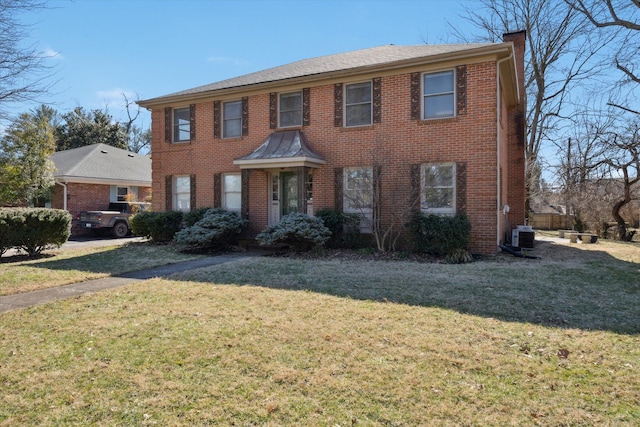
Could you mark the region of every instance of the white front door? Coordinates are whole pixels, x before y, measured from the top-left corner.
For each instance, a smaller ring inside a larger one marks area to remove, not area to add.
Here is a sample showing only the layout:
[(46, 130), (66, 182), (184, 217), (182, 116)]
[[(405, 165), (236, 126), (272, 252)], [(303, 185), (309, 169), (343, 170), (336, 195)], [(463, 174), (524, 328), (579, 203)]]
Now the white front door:
[(280, 222), (282, 216), (299, 211), (298, 202), (298, 175), (294, 172), (286, 171), (274, 172), (270, 174), (270, 194), (269, 225), (274, 225)]

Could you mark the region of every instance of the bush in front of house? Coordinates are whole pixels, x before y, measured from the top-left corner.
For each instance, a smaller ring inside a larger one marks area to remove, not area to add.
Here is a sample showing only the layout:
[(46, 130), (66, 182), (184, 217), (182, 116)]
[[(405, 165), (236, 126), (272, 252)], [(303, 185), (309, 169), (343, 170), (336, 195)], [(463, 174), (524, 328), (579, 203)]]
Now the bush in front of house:
[(268, 226), (265, 230), (256, 236), (256, 240), (262, 245), (285, 244), (290, 246), (296, 251), (302, 251), (311, 249), (314, 246), (324, 245), (331, 237), (331, 232), (323, 223), (322, 219), (304, 214), (300, 213), (292, 213), (281, 218), (280, 223), (272, 226)]
[(196, 222), (192, 225), (181, 230), (174, 236), (174, 242), (180, 245), (186, 246), (186, 250), (191, 251), (202, 252), (224, 248), (227, 245), (235, 243), (247, 222), (236, 213), (217, 208), (212, 208), (205, 211), (201, 219)]
[(156, 243), (166, 243), (172, 241), (175, 235), (181, 228), (183, 220), (183, 213), (179, 211), (166, 211), (162, 212), (144, 211), (137, 214), (130, 219), (131, 228), (134, 235), (147, 238)]
[(185, 227), (190, 227), (202, 219), (208, 211), (213, 208), (207, 207), (202, 208), (198, 208), (193, 210), (189, 212), (184, 213), (183, 218), (183, 223)]
[(436, 256), (448, 256), (453, 262), (462, 262), (470, 260), (470, 257), (461, 256), (462, 253), (468, 253), (470, 242), (471, 225), (468, 219), (465, 215), (445, 216), (439, 215), (415, 213), (409, 223), (409, 228), (413, 235), (415, 244), (414, 248), (417, 252), (430, 254)]
[(345, 213), (330, 209), (322, 209), (315, 213), (315, 216), (322, 219), (323, 223), (331, 232), (330, 238), (325, 245), (330, 248), (343, 248), (341, 247), (352, 248), (357, 247), (361, 239), (360, 230), (359, 231), (360, 216), (353, 213)]
[(39, 208), (12, 208), (0, 210), (0, 255), (10, 248), (15, 248), (23, 250), (31, 257), (38, 255), (45, 249), (49, 247), (59, 247), (69, 239), (71, 230), (72, 218), (69, 212), (57, 209)]

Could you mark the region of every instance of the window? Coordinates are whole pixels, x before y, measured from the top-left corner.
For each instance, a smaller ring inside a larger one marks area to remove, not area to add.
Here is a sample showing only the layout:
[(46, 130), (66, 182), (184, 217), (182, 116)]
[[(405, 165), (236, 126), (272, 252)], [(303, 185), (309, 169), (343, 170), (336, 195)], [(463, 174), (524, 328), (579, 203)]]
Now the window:
[(369, 167), (365, 168), (344, 168), (344, 186), (343, 190), (344, 198), (343, 203), (345, 212), (350, 213), (355, 213), (361, 215), (360, 231), (364, 233), (370, 233), (372, 230), (371, 226), (372, 222), (373, 202), (373, 169)]
[(173, 109), (173, 138), (174, 142), (189, 141), (191, 132), (190, 125), (190, 108), (186, 106), (186, 108)]
[(183, 176), (175, 176), (173, 179), (173, 209), (179, 211), (187, 212), (190, 211), (190, 202), (191, 196), (190, 192), (191, 188), (190, 176), (187, 175)]
[(234, 101), (232, 102), (225, 102), (223, 105), (223, 138), (241, 137), (242, 133), (242, 101)]
[(426, 213), (455, 214), (456, 210), (455, 201), (456, 189), (455, 185), (456, 169), (454, 163), (440, 163), (436, 164), (424, 164), (421, 168), (421, 210)]
[(423, 74), (423, 119), (433, 119), (451, 117), (455, 117), (455, 109), (454, 70), (440, 72)]
[(281, 94), (279, 101), (279, 127), (285, 127), (302, 126), (302, 92), (295, 92), (293, 93)]
[(372, 124), (372, 87), (371, 82), (363, 82), (365, 83), (350, 84), (345, 86), (345, 124), (347, 127), (368, 125)]
[(118, 202), (122, 202), (127, 201), (128, 189), (129, 191), (128, 187), (117, 187), (117, 191), (116, 200)]
[(238, 174), (223, 174), (222, 185), (223, 186), (222, 190), (223, 198), (222, 202), (223, 208), (229, 211), (240, 212), (241, 210), (241, 174), (237, 173)]

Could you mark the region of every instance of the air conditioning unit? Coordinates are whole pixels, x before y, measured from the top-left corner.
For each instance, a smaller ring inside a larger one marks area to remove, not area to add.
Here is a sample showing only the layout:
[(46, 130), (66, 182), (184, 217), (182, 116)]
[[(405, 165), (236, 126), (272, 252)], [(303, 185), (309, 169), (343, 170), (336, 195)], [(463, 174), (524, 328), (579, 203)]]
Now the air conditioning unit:
[(534, 247), (535, 233), (531, 226), (521, 225), (512, 230), (512, 246), (529, 249), (531, 249)]

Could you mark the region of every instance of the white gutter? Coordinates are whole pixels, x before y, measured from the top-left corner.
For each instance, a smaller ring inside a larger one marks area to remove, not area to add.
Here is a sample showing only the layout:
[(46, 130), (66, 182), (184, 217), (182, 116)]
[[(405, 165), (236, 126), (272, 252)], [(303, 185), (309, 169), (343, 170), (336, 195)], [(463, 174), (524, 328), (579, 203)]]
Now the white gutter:
[[(496, 243), (496, 247), (499, 247), (500, 243), (500, 228), (501, 218), (500, 214), (501, 210), (501, 183), (500, 166), (501, 162), (500, 137), (500, 122), (501, 112), (500, 108), (501, 102), (500, 77), (500, 64), (505, 61), (513, 59), (513, 50), (509, 53), (509, 56), (500, 60), (496, 61), (496, 81), (497, 87), (496, 92), (497, 96), (496, 105), (496, 124), (497, 162), (497, 168), (496, 172), (497, 176), (497, 196), (496, 201), (497, 217), (496, 222), (497, 228)], [(516, 73), (516, 80), (517, 78), (517, 71)], [(511, 48), (513, 49), (513, 43)]]
[(67, 211), (67, 187), (66, 182), (64, 183), (56, 181), (55, 184), (61, 185), (63, 188), (63, 210)]

